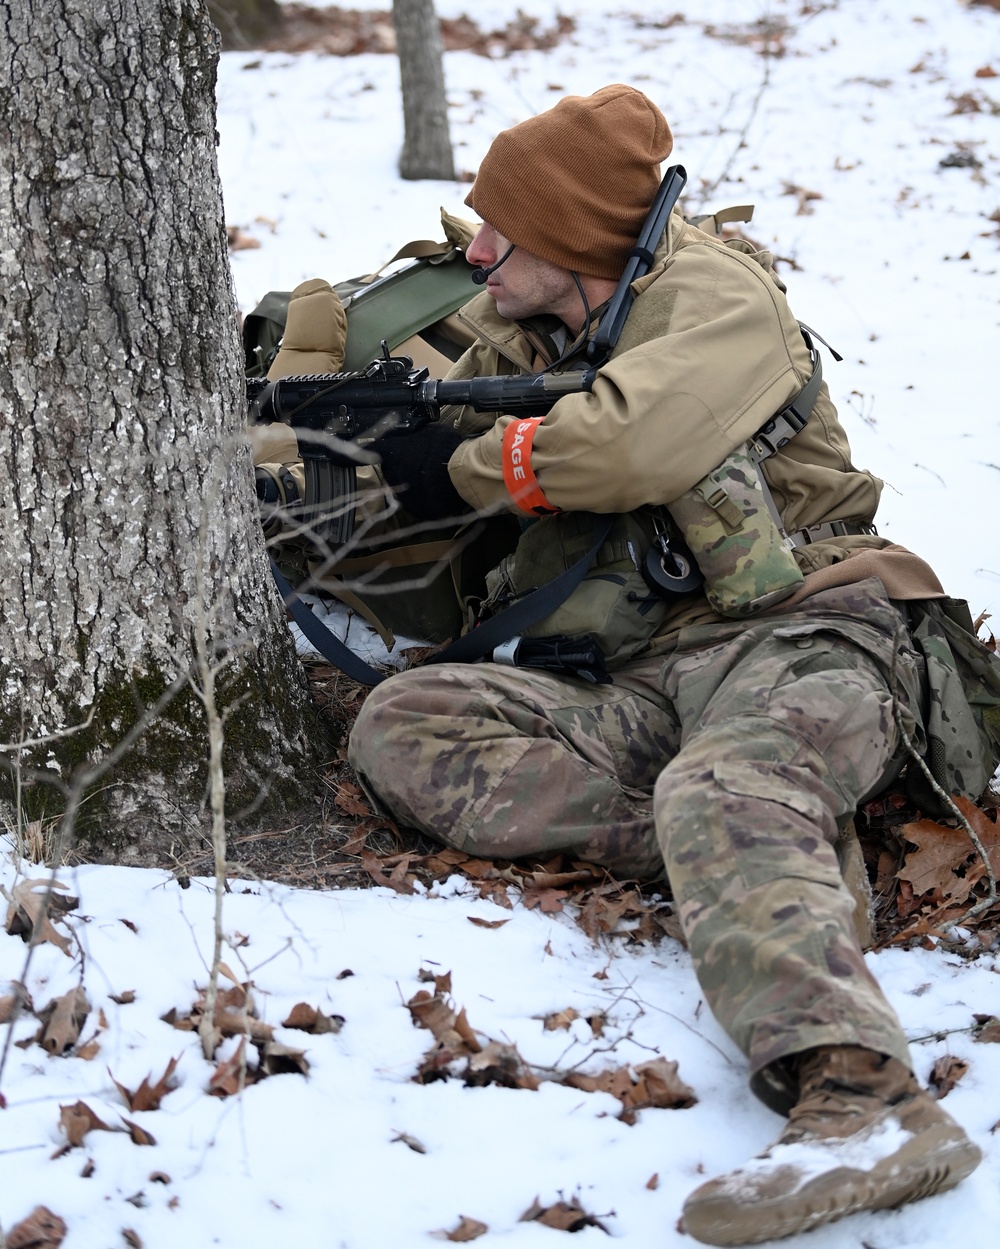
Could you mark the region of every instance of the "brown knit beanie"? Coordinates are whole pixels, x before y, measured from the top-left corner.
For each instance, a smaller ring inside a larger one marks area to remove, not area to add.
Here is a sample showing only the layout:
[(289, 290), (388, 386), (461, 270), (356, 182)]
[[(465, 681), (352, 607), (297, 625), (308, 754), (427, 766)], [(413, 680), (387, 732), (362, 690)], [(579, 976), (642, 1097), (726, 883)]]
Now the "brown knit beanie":
[(657, 106), (640, 91), (619, 84), (608, 86), (587, 97), (567, 96), (551, 109), (500, 133), (492, 142), (465, 203), (506, 239), (560, 266), (591, 276), (616, 280), (621, 274), (659, 186), (659, 163), (672, 151), (671, 129)]

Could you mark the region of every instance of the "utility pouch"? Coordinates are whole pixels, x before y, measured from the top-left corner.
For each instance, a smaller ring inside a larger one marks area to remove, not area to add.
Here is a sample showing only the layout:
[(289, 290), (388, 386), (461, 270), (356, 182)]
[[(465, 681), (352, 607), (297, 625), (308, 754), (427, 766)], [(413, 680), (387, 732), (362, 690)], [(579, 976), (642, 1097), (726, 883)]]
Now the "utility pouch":
[[(927, 741), (925, 760), (937, 783), (949, 794), (959, 794), (978, 801), (1000, 761), (1000, 657), (977, 638), (967, 603), (963, 600), (945, 598), (907, 603), (912, 638), (924, 657), (930, 694), (924, 719)], [(907, 767), (907, 786), (911, 799), (928, 815), (949, 814), (918, 769)]]
[[(552, 612), (525, 631), (525, 639), (588, 638), (602, 650), (609, 669), (615, 669), (643, 650), (660, 630), (672, 605), (648, 588), (642, 572), (643, 561), (657, 532), (651, 515), (641, 511), (614, 516), (609, 533), (585, 577), (573, 592)], [(593, 544), (593, 518), (587, 513), (557, 513), (529, 522), (514, 550), (486, 575), (487, 595), (481, 615), (494, 616), (536, 589), (550, 583), (579, 560)]]
[(668, 505), (668, 510), (704, 576), (704, 591), (712, 607), (725, 617), (743, 617), (768, 607), (791, 595), (804, 581), (786, 538), (773, 517), (764, 485), (745, 443), (688, 491)]

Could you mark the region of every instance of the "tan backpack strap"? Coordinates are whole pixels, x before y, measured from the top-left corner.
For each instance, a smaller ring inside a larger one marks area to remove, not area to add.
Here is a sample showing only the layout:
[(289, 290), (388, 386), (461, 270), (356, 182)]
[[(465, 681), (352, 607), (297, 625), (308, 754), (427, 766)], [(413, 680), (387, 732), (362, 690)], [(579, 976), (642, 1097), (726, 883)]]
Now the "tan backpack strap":
[[(753, 219), (755, 205), (743, 205), (725, 208), (712, 213), (707, 213), (686, 217), (687, 223), (708, 232), (714, 232), (715, 236), (720, 236), (725, 225), (735, 222), (748, 223)], [(711, 231), (707, 230), (707, 223), (711, 223), (712, 227)]]
[(377, 615), (352, 592), (336, 580), (325, 576), (316, 584), (322, 592), (333, 596), (365, 620), (371, 627), (375, 629), (387, 650), (391, 651), (395, 644), (395, 637), (391, 629), (384, 625)]
[(449, 242), (436, 242), (429, 240), (414, 240), (404, 245), (387, 261), (378, 269), (361, 280), (366, 283), (374, 282), (387, 268), (397, 261), (405, 259), (421, 259), (439, 257), (443, 257), (452, 253), (456, 250), (455, 246)]
[(722, 209), (710, 215), (716, 224), (716, 231), (720, 233), (723, 226), (734, 222), (748, 223), (752, 221), (755, 205), (741, 205)]
[(412, 544), (383, 550), (371, 555), (351, 557), (334, 563), (331, 569), (340, 577), (368, 571), (381, 567), (407, 567), (448, 561), (457, 550), (454, 538), (436, 541)]

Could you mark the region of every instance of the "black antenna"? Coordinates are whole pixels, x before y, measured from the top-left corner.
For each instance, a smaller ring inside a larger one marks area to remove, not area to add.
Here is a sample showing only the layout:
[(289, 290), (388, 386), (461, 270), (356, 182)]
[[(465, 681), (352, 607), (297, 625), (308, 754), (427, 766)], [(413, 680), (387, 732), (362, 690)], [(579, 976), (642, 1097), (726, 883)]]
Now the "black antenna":
[(633, 301), (631, 284), (652, 268), (654, 250), (665, 228), (670, 214), (687, 180), (686, 169), (676, 164), (668, 169), (662, 181), (635, 245), (629, 253), (625, 269), (587, 352), (588, 361), (594, 365), (601, 365), (607, 359), (617, 342)]

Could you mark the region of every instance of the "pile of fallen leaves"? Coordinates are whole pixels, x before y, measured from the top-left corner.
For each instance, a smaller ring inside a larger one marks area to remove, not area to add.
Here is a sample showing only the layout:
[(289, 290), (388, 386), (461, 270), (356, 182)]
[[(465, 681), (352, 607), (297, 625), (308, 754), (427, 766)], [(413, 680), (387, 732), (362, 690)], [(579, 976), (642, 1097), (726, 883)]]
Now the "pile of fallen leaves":
[[(916, 942), (929, 946), (943, 941), (973, 955), (1000, 943), (1000, 905), (990, 882), (1000, 878), (1000, 832), (996, 797), (988, 795), (979, 805), (957, 796), (952, 800), (977, 837), (986, 855), (985, 860), (960, 819), (929, 819), (916, 810), (901, 793), (893, 791), (866, 805), (859, 814), (857, 827), (872, 887), (878, 947)], [(954, 928), (957, 924), (972, 932), (972, 939), (956, 941)], [(970, 912), (992, 898), (993, 904), (970, 916)]]
[[(391, 11), (343, 9), (334, 6), (319, 9), (303, 4), (284, 5), (282, 23), (258, 44), (263, 51), (308, 52), (340, 56), (350, 56), (368, 53), (393, 54), (398, 50)], [(519, 11), (515, 18), (502, 27), (484, 31), (471, 17), (444, 18), (439, 22), (444, 51), (468, 51), (491, 58), (507, 57), (516, 52), (550, 50), (575, 30), (576, 23), (572, 17), (558, 13), (553, 25), (545, 28), (540, 19)]]

